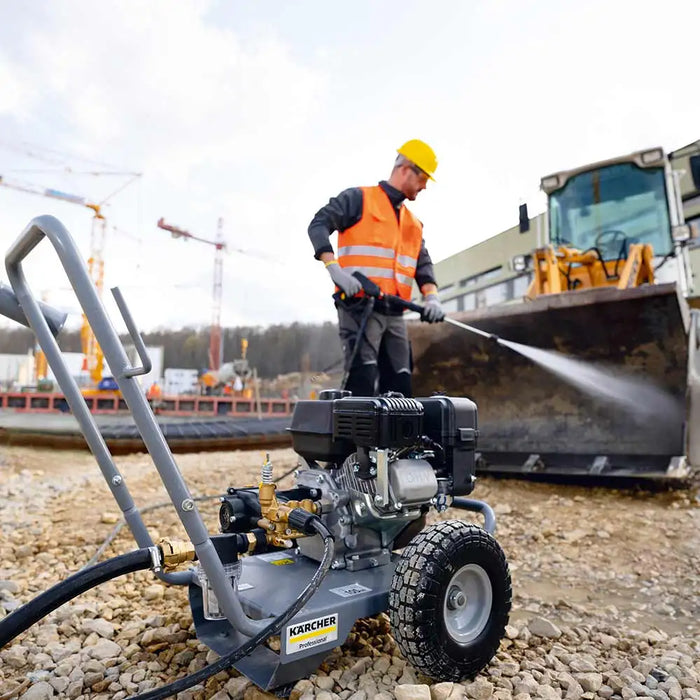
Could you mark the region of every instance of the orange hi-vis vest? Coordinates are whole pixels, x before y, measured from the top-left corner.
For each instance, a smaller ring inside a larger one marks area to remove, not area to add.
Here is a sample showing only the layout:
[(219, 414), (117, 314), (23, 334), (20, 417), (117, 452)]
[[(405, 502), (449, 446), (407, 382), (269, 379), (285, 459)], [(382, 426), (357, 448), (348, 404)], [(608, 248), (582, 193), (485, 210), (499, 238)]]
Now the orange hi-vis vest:
[(363, 195), (363, 210), (360, 222), (338, 234), (338, 264), (351, 273), (359, 271), (377, 284), (384, 293), (398, 296), (410, 302), (412, 294), (412, 287), (422, 242), (422, 226), (418, 219), (402, 204), (398, 221), (393, 207), (386, 193), (378, 186), (361, 188)]

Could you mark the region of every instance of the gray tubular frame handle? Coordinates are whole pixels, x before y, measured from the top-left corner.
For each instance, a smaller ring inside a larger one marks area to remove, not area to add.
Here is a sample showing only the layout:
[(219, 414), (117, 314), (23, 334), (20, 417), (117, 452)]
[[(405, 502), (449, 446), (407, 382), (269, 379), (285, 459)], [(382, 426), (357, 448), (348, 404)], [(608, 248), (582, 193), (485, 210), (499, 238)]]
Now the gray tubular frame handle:
[(484, 528), (489, 534), (494, 535), (496, 528), (496, 518), (495, 513), (491, 507), (483, 501), (460, 497), (455, 497), (452, 503), (452, 507), (475, 512), (481, 513), (484, 519)]
[(152, 362), (148, 353), (144, 342), (137, 328), (120, 290), (115, 287), (111, 291), (131, 337), (142, 363), (142, 367), (125, 369), (123, 373), (124, 377), (129, 378), (146, 374), (150, 372), (152, 368)]
[[(118, 289), (115, 297), (143, 363), (141, 368), (131, 368), (126, 352), (103, 306), (80, 253), (69, 232), (57, 218), (48, 215), (34, 218), (7, 252), (5, 261), (9, 281), (56, 378), (114, 497), (122, 511), (139, 547), (152, 547), (153, 542), (127, 488), (124, 478), (119, 472), (75, 381), (70, 374), (57, 343), (28, 286), (22, 267), (22, 261), (46, 236), (53, 246), (82, 307), (148, 451), (213, 589), (220, 606), (229, 622), (241, 633), (252, 636), (267, 624), (262, 620), (252, 620), (245, 615), (236, 591), (231, 585), (193, 498), (188, 489), (145, 396), (134, 377), (146, 371), (146, 350)], [(192, 578), (191, 572), (164, 574), (160, 577), (171, 583), (187, 584)]]

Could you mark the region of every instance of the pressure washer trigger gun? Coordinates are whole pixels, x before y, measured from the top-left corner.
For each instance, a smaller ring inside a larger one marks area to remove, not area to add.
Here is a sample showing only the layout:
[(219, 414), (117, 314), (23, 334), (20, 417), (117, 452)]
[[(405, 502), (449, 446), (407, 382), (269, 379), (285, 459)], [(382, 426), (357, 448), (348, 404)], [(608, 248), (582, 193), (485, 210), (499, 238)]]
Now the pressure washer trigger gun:
[(379, 299), (383, 299), (396, 308), (402, 308), (414, 311), (420, 314), (424, 313), (424, 307), (419, 304), (406, 300), (394, 295), (384, 293), (377, 284), (360, 272), (357, 271), (352, 274), (359, 280), (362, 285), (365, 295)]
[(353, 275), (362, 285), (365, 295), (377, 298), (381, 298), (383, 294), (379, 286), (374, 282), (359, 271), (354, 271)]
[[(414, 311), (422, 315), (424, 311), (424, 307), (417, 303), (405, 300), (397, 296), (383, 293), (378, 285), (361, 273), (356, 271), (352, 274), (362, 283), (364, 293), (368, 296), (386, 300), (389, 303), (397, 307)], [(458, 327), (471, 333), (479, 335), (494, 343), (499, 344), (503, 342), (499, 336), (460, 322), (447, 316), (444, 319), (445, 322)]]
[[(382, 292), (379, 286), (359, 271), (354, 271), (353, 275), (362, 285), (362, 290), (367, 297), (381, 298), (385, 296)], [(348, 299), (348, 295), (344, 292), (340, 291), (333, 295), (337, 299), (344, 300)]]
[[(381, 291), (379, 287), (363, 274), (357, 271), (352, 274), (356, 278), (361, 282), (364, 294), (367, 296), (379, 298), (381, 295)], [(343, 301), (356, 297), (352, 296), (348, 296), (344, 291), (340, 290), (331, 295), (337, 301)]]

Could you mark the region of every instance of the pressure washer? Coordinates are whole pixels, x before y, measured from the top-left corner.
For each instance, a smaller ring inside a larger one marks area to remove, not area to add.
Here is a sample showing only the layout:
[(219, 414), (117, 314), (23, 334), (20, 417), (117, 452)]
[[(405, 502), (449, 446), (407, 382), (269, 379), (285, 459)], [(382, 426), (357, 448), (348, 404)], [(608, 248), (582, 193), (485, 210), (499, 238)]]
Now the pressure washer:
[[(332, 649), (343, 644), (357, 620), (387, 611), (400, 651), (416, 670), (438, 681), (458, 681), (475, 676), (493, 657), (505, 632), (511, 604), (511, 582), (506, 556), (495, 538), (495, 516), (488, 504), (467, 497), (475, 487), (475, 451), (478, 433), (476, 404), (466, 398), (439, 395), (423, 398), (393, 396), (361, 397), (337, 390), (322, 391), (319, 399), (297, 401), (289, 429), (299, 461), (293, 488), (278, 490), (269, 458), (262, 465), (258, 487), (229, 486), (221, 500), (217, 535), (208, 531), (135, 377), (149, 370), (148, 354), (119, 289), (112, 291), (142, 365), (134, 368), (106, 313), (73, 238), (56, 218), (44, 216), (33, 219), (5, 256), (12, 291), (35, 334), (138, 545), (138, 550), (79, 571), (0, 621), (0, 647), (69, 599), (113, 577), (147, 567), (166, 584), (186, 585), (197, 637), (222, 658), (186, 678), (138, 696), (141, 700), (169, 697), (232, 665), (263, 689), (284, 693), (299, 679), (313, 673)], [(190, 541), (154, 543), (64, 361), (50, 326), (25, 281), (22, 261), (45, 236), (53, 244)], [(426, 523), (432, 510), (442, 515), (451, 507), (482, 513), (485, 527), (454, 519)], [(280, 635), (278, 651), (264, 643), (272, 635)]]

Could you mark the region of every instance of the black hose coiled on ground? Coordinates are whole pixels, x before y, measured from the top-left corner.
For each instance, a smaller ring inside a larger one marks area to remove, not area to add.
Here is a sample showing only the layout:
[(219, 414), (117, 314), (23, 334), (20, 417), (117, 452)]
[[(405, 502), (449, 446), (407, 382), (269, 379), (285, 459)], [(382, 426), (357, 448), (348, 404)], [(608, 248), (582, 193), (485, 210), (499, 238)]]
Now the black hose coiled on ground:
[(151, 552), (150, 548), (143, 548), (110, 559), (80, 571), (42, 593), (0, 621), (0, 649), (24, 631), (62, 605), (88, 590), (100, 584), (122, 575), (149, 568), (152, 564)]
[(206, 667), (184, 678), (162, 687), (130, 698), (130, 700), (158, 700), (172, 696), (201, 682), (221, 671), (225, 670), (252, 651), (269, 637), (278, 633), (285, 624), (299, 612), (316, 591), (329, 569), (334, 555), (334, 544), (333, 537), (323, 522), (316, 516), (311, 516), (307, 513), (302, 516), (305, 521), (304, 531), (314, 532), (324, 538), (324, 551), (322, 559), (315, 573), (297, 600), (282, 614), (276, 618), (266, 627), (248, 641), (235, 650)]

